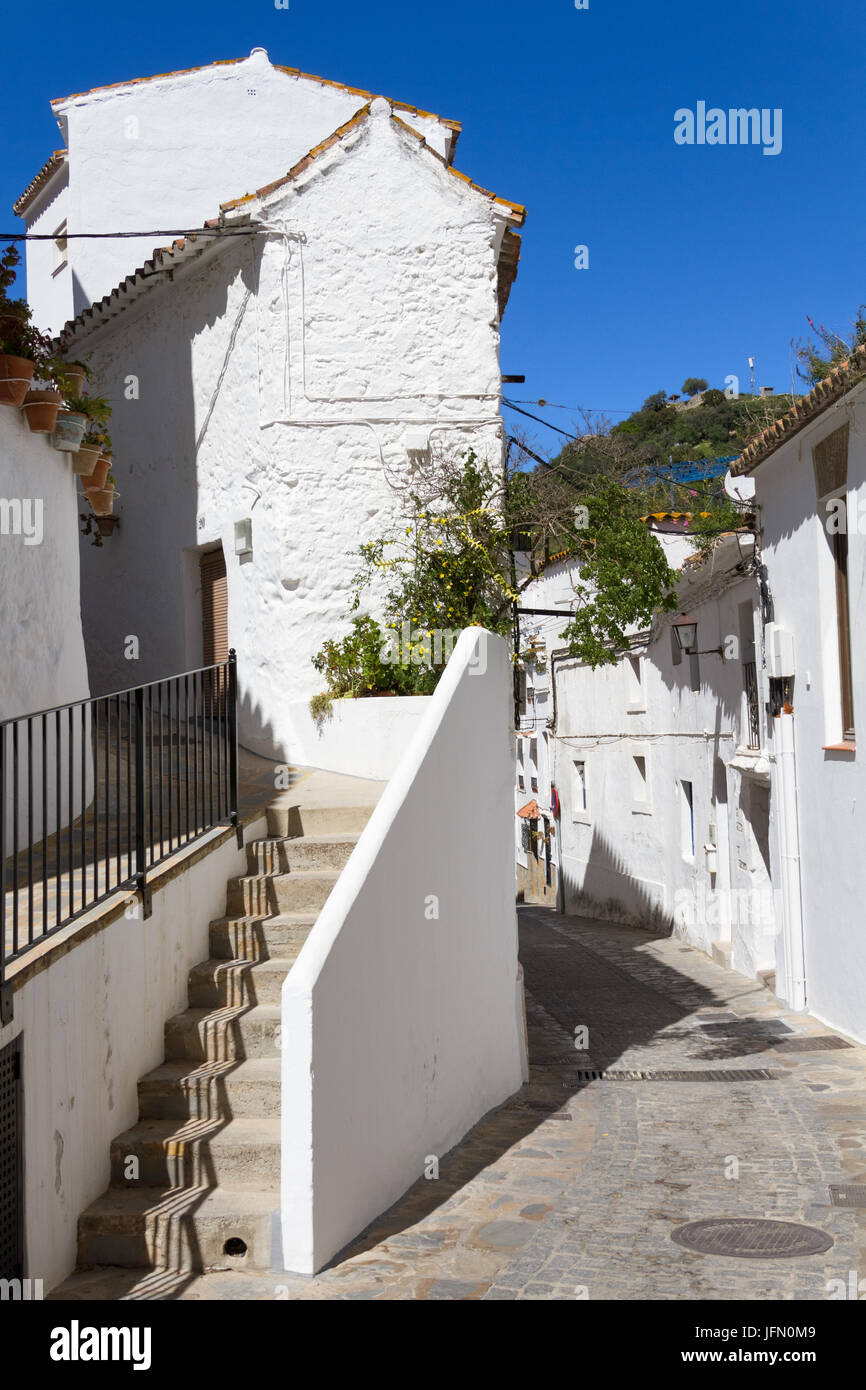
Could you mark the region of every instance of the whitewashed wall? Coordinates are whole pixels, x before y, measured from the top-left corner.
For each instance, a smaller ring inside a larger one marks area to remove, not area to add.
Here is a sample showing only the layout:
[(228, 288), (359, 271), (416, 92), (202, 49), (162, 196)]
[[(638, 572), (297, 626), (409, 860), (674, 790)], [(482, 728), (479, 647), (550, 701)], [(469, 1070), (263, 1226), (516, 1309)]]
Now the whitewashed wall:
[[(176, 231), (198, 227), (217, 214), (220, 204), (256, 190), (285, 175), (302, 157), (348, 120), (368, 100), (362, 94), (280, 72), (258, 48), (244, 62), (210, 65), (191, 72), (92, 92), (60, 102), (53, 110), (65, 123), (70, 156), (69, 231)], [(75, 314), (104, 295), (170, 238), (154, 236), (113, 241), (72, 241)], [(405, 113), (405, 118), (442, 154), (448, 149), (452, 132), (434, 119)]]
[[(188, 1006), (188, 970), (209, 956), (208, 925), (224, 911), (227, 878), (244, 871), (245, 859), (232, 834), (229, 840), (163, 886), (154, 875), (151, 918), (119, 916), (97, 932), (77, 941), (42, 970), (23, 967), (24, 982), (14, 992), (14, 1022), (0, 1029), (0, 1048), (21, 1034), (23, 1050), (25, 1274), (44, 1281), (46, 1292), (69, 1275), (76, 1265), (78, 1215), (109, 1186), (111, 1140), (138, 1121), (138, 1079), (163, 1061), (165, 1020)], [(266, 832), (263, 819), (246, 829), (247, 840)], [(70, 927), (70, 936), (81, 935), (86, 918)]]
[[(547, 806), (551, 781), (558, 787), (562, 810), (555, 836), (565, 910), (670, 928), (706, 952), (717, 942), (729, 946), (733, 965), (749, 975), (773, 968), (778, 922), (767, 828), (761, 819), (768, 797), (766, 755), (759, 769), (756, 755), (737, 753), (749, 741), (741, 653), (726, 663), (713, 654), (697, 658), (697, 689), (693, 689), (692, 659), (675, 660), (669, 624), (661, 624), (615, 666), (591, 670), (575, 660), (556, 660), (556, 733), (545, 736), (555, 705), (549, 693), (551, 656), (559, 644), (561, 624), (557, 618), (524, 619), (525, 635), (534, 627), (546, 640), (548, 671), (540, 677), (529, 671), (537, 699), (528, 702), (522, 741), (526, 753), (535, 739), (540, 806)], [(680, 585), (682, 609), (697, 618), (699, 648), (709, 649), (741, 636), (741, 604), (749, 608), (748, 631), (753, 631), (756, 585), (746, 577), (717, 594), (703, 571), (687, 568)], [(567, 564), (561, 563), (527, 589), (522, 601), (525, 607), (564, 607), (572, 591)], [(694, 854), (684, 852), (682, 781), (693, 783)], [(732, 539), (711, 565), (718, 583), (741, 555)], [(579, 761), (585, 766), (588, 805), (584, 809), (576, 766)], [(637, 757), (645, 758), (647, 788), (638, 785)], [(715, 827), (717, 850), (715, 861), (704, 852)], [(518, 805), (532, 796), (528, 783), (517, 795)], [(675, 535), (669, 544), (683, 546), (683, 539)]]
[(394, 773), (425, 716), (431, 696), (402, 696), (335, 700), (330, 713), (318, 726), (310, 714), (308, 701), (293, 702), (288, 712), (297, 735), (295, 761), (302, 765), (374, 780), (388, 780)]
[(833, 753), (823, 747), (840, 739), (833, 563), (824, 526), (826, 514), (818, 511), (812, 459), (813, 445), (844, 423), (850, 422), (848, 470), (849, 582), (855, 725), (866, 726), (866, 615), (862, 599), (866, 577), (866, 547), (862, 517), (866, 515), (866, 394), (862, 385), (798, 434), (755, 470), (756, 493), (764, 528), (764, 552), (776, 621), (794, 634), (795, 651), (794, 722), (808, 1010), (833, 1026), (866, 1041), (866, 938), (862, 929), (864, 880), (862, 848), (866, 834), (866, 781), (861, 753)]
[[(69, 256), (74, 257), (76, 243), (67, 243), (67, 265), (60, 269), (54, 240), (41, 241), (33, 240), (26, 243), (25, 257), (27, 298), (33, 313), (33, 320), (42, 331), (57, 334), (74, 313), (73, 274)], [(26, 212), (27, 233), (35, 235), (52, 237), (69, 216), (68, 166), (55, 173), (46, 189), (39, 194)]]
[[(483, 1114), (515, 1092), (527, 1075), (517, 944), (510, 794), (514, 770), (509, 654), (502, 640), (477, 629), (462, 634), (412, 745), (387, 788), (283, 987), (281, 1036), (283, 1063), (282, 1219), (285, 1268), (312, 1274), (423, 1175), (429, 1156), (442, 1158)], [(477, 653), (486, 642), (486, 663), (477, 665)]]
[[(74, 480), (68, 454), (53, 449), (45, 435), (32, 435), (22, 413), (6, 405), (0, 408), (0, 634), (5, 654), (0, 664), (0, 722), (84, 698), (89, 694), (81, 615), (78, 546), (79, 519)], [(41, 723), (34, 725), (34, 822), (41, 833)], [(26, 724), (19, 733), (20, 828), (23, 837), (26, 827)], [(7, 847), (11, 848), (12, 737), (7, 729)], [(47, 807), (48, 832), (54, 828), (54, 783), (52, 766)], [(76, 734), (72, 742), (77, 766), (81, 755)], [(62, 786), (62, 820), (66, 820), (66, 786)], [(65, 750), (66, 730), (61, 735)]]
[[(286, 251), (282, 237), (252, 244), (236, 238), (153, 290), (105, 328), (74, 340), (75, 351), (90, 350), (100, 381), (116, 403), (113, 423), (121, 530), (100, 550), (83, 549), (85, 619), (92, 679), (100, 691), (196, 667), (202, 658), (198, 552), (221, 542), (228, 559), (229, 642), (238, 649), (242, 744), (297, 761), (309, 726), (294, 722), (290, 706), (323, 688), (310, 660), (325, 638), (348, 632), (357, 545), (398, 527), (406, 510), (405, 489), (413, 475), (408, 450), (413, 429), (427, 431), (435, 457), (473, 447), (497, 467), (501, 457), (496, 269), (497, 220), (489, 200), (467, 188), (381, 110), (291, 187), (271, 196), (262, 216), (306, 237)], [(243, 564), (233, 555), (235, 521), (252, 519), (252, 560)], [(140, 659), (125, 661), (125, 637), (139, 636)], [(139, 400), (123, 399), (129, 373), (139, 382)]]

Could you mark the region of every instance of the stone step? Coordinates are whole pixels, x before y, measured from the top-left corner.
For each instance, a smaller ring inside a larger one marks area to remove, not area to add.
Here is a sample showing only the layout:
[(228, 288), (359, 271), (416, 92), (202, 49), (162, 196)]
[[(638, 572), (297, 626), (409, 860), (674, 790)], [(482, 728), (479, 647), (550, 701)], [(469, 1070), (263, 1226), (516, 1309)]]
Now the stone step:
[(197, 1064), (188, 1060), (165, 1062), (140, 1079), (138, 1085), (140, 1119), (226, 1119), (238, 1116), (280, 1115), (281, 1067), (279, 1055), (275, 1048), (273, 1056), (251, 1058), (241, 1062), (203, 1063)]
[(226, 904), (226, 915), (277, 914), (283, 912), (321, 910), (340, 875), (336, 870), (300, 871), (273, 876), (259, 875), (245, 876), (229, 879)]
[(267, 807), (267, 822), (268, 836), (276, 838), (311, 836), (360, 835), (375, 808), (373, 803), (365, 806), (352, 804), (342, 805), (307, 807), (300, 805), (276, 805)]
[(282, 985), (300, 951), (299, 945), (290, 955), (289, 948), (283, 948), (286, 954), (255, 962), (213, 959), (200, 963), (189, 974), (188, 999), (191, 1008), (215, 1008), (262, 1004), (279, 1005)]
[[(279, 1192), (280, 1170), (280, 1116), (237, 1117), (229, 1121), (190, 1119), (180, 1122), (169, 1119), (143, 1120), (111, 1142), (111, 1185), (123, 1189), (133, 1187), (249, 1187), (259, 1191)], [(137, 1160), (137, 1179), (128, 1176), (132, 1159)]]
[[(131, 1188), (127, 1190), (111, 1189), (89, 1206), (79, 1218), (79, 1269), (107, 1265), (172, 1271), (222, 1269), (271, 1269), (271, 1226), (279, 1204), (279, 1192), (250, 1189), (175, 1189)], [(233, 1255), (226, 1252), (227, 1242), (242, 1241), (246, 1253)]]
[(316, 912), (297, 912), (266, 916), (255, 915), (220, 918), (210, 924), (210, 950), (212, 958), (225, 959), (260, 960), (282, 955), (300, 948), (316, 921)]
[(188, 1009), (168, 1020), (165, 1030), (165, 1060), (191, 1059), (197, 1061), (218, 1062), (259, 1056), (275, 1056), (278, 1051), (278, 1031), (281, 1015), (280, 1005), (258, 1005), (252, 1008), (242, 1007), (218, 1009)]
[(358, 840), (358, 835), (346, 835), (286, 837), (253, 841), (247, 847), (247, 861), (250, 874), (257, 875), (279, 874), (294, 871), (329, 869), (339, 870), (346, 864)]

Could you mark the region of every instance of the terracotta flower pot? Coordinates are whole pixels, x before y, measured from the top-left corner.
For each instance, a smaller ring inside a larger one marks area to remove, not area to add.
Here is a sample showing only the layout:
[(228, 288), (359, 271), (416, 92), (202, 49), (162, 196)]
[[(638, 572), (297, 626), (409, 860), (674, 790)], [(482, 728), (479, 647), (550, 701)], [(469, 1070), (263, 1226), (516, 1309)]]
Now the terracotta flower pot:
[[(98, 445), (82, 443), (73, 459), (73, 469), (75, 473), (89, 480), (100, 456), (100, 449)], [(86, 492), (87, 483), (83, 484)]]
[(53, 389), (27, 391), (22, 408), (32, 433), (52, 433), (55, 427), (62, 399), (59, 392)]
[(104, 488), (111, 463), (110, 457), (101, 453), (88, 479), (88, 488), (92, 490)]
[(0, 404), (4, 404), (19, 407), (23, 404), (34, 370), (34, 363), (30, 360), (0, 353)]
[(87, 422), (86, 417), (79, 413), (60, 410), (52, 438), (53, 445), (56, 449), (72, 453), (77, 452), (83, 438)]
[(86, 373), (83, 367), (70, 365), (64, 369), (68, 384), (66, 394), (73, 396), (80, 397), (83, 392), (86, 379)]
[(113, 486), (99, 489), (89, 489), (88, 497), (92, 510), (97, 517), (112, 515), (115, 492)]

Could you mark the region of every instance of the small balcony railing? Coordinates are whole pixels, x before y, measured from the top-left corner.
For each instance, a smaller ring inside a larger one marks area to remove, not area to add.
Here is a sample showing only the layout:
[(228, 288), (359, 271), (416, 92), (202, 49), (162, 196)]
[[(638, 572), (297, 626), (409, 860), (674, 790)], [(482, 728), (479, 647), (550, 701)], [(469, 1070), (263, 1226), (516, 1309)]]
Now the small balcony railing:
[(4, 986), (6, 967), (122, 888), (139, 894), (143, 917), (151, 915), (148, 875), (156, 866), (221, 824), (234, 825), (238, 832), (237, 679), (234, 651), (225, 662), (104, 696), (89, 699), (0, 722), (0, 898), (4, 911), (4, 934), (0, 959), (0, 1017), (6, 1022), (12, 998)]

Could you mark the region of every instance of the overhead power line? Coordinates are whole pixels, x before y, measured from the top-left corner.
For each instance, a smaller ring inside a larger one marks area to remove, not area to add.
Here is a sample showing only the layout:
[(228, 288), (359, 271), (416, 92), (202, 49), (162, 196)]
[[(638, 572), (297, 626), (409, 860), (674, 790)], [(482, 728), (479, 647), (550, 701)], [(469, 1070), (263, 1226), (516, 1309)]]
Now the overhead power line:
[(15, 241), (26, 242), (83, 239), (106, 239), (184, 237), (212, 237), (266, 235), (272, 234), (269, 229), (261, 227), (229, 228), (205, 228), (197, 227), (189, 229), (103, 232), (68, 232), (48, 234), (26, 233), (0, 233), (0, 241)]

